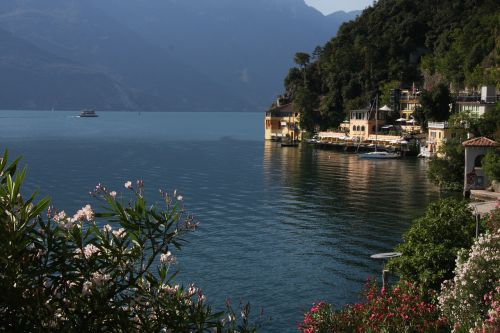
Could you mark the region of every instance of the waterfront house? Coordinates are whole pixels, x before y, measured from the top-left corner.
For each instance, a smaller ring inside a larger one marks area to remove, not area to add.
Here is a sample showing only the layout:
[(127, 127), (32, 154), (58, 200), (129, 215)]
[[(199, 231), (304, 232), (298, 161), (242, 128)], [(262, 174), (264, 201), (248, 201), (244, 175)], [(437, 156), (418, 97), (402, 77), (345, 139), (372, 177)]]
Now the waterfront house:
[(481, 190), (487, 188), (491, 183), (487, 176), (483, 171), (482, 166), (482, 160), (488, 151), (495, 149), (500, 145), (497, 142), (485, 137), (478, 137), (463, 142), (462, 144), (465, 148), (465, 160), (464, 183), (464, 191), (475, 190)]
[(458, 139), (460, 136), (465, 135), (465, 128), (450, 126), (449, 122), (429, 122), (428, 125), (427, 150), (429, 157), (433, 156), (438, 153), (439, 150), (445, 142), (451, 139)]
[(290, 141), (301, 140), (301, 132), (299, 124), (300, 122), (300, 113), (295, 109), (291, 100), (281, 95), (266, 112), (265, 123), (265, 139), (270, 140), (285, 141), (292, 140)]
[[(350, 116), (350, 137), (357, 141), (363, 141), (367, 139), (371, 135), (375, 135), (376, 131), (376, 122), (378, 125), (378, 132), (385, 126), (387, 117), (389, 110), (385, 109), (380, 109), (376, 112), (368, 108), (364, 109), (353, 110), (349, 112)], [(375, 119), (376, 113), (378, 120)]]
[(456, 107), (460, 113), (464, 112), (468, 112), (478, 117), (482, 117), (485, 113), (491, 109), (495, 108), (498, 99), (495, 86), (483, 86), (480, 93), (478, 92), (471, 92), (467, 91), (459, 93), (457, 97)]

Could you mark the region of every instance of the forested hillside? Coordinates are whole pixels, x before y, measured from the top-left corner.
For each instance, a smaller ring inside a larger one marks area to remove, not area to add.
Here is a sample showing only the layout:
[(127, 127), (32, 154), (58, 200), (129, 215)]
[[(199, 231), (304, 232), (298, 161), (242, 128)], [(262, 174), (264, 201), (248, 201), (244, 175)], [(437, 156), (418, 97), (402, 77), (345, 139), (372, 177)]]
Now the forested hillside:
[[(420, 0), (381, 0), (365, 10), (356, 20), (342, 25), (337, 35), (322, 47), (318, 47), (312, 54), (298, 53), (295, 58), (298, 67), (292, 68), (285, 80), (285, 89), (294, 96), (294, 101), (304, 112), (306, 128), (319, 123), (322, 128), (336, 127), (344, 118), (344, 110), (366, 106), (376, 93), (385, 93), (390, 87), (411, 86), (414, 81), (418, 86), (428, 89), (440, 82), (448, 84), (455, 90), (465, 86), (474, 87), (483, 84), (495, 84), (499, 82), (498, 60), (499, 54), (500, 8), (496, 0)], [(306, 111), (319, 108), (322, 113), (319, 117)]]

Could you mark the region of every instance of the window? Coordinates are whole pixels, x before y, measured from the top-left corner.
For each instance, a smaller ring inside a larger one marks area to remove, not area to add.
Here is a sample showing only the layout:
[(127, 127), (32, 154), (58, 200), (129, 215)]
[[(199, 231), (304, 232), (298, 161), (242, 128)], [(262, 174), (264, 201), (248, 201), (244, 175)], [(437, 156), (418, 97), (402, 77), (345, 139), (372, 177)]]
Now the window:
[(351, 130), (356, 131), (356, 126), (353, 126), (353, 129)]
[(362, 130), (364, 132), (365, 130), (365, 126), (362, 126), (361, 128), (361, 132)]

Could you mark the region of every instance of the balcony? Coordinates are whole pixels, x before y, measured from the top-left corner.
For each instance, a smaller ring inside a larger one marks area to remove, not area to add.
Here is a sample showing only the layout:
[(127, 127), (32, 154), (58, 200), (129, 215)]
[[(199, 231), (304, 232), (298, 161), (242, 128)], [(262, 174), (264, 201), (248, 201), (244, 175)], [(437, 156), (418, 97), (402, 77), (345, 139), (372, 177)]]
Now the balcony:
[(429, 122), (428, 124), (428, 128), (437, 129), (445, 129), (449, 127), (449, 126), (448, 122)]

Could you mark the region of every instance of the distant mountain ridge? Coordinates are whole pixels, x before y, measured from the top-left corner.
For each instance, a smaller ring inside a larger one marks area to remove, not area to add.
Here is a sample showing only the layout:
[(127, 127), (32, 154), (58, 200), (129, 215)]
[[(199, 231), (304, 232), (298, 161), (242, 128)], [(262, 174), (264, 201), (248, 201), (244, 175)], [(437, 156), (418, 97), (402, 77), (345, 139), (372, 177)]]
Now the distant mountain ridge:
[[(1, 87), (9, 87), (10, 83), (17, 82), (17, 86), (0, 91), (0, 108), (56, 108), (77, 109), (87, 107), (115, 110), (259, 110), (281, 90), (282, 78), (291, 64), (296, 50), (310, 51), (317, 45), (331, 38), (344, 20), (355, 17), (359, 12), (325, 16), (306, 5), (303, 0), (219, 0), (215, 1), (193, 0), (151, 0), (147, 1), (129, 0), (23, 0), (3, 0), (0, 4), (0, 39), (18, 43), (9, 50), (0, 47)], [(6, 55), (17, 53), (18, 62), (7, 64)], [(20, 44), (30, 45), (29, 51), (21, 52)], [(23, 63), (35, 63), (39, 65), (22, 69)]]

